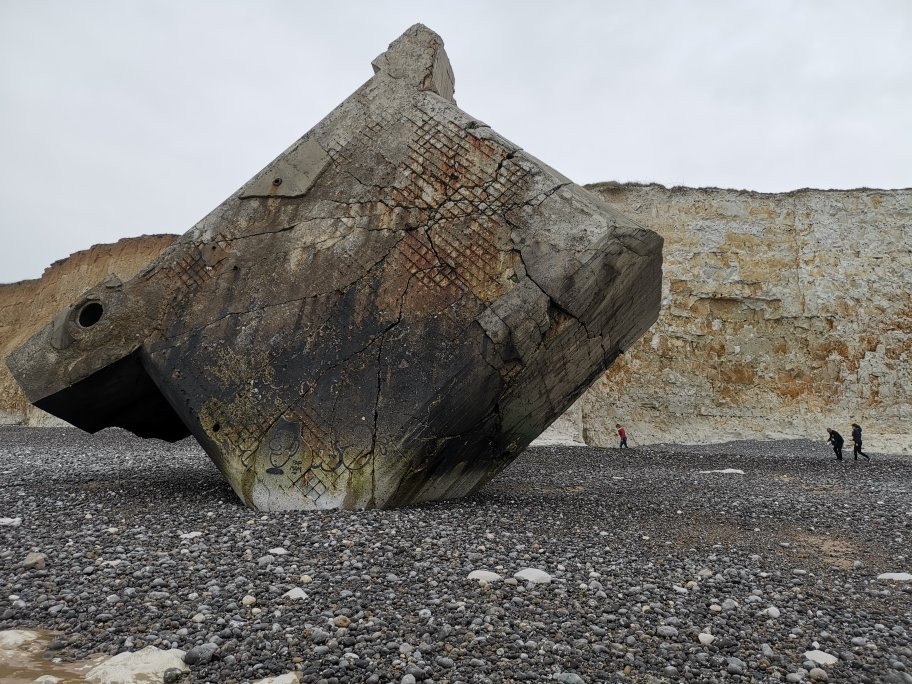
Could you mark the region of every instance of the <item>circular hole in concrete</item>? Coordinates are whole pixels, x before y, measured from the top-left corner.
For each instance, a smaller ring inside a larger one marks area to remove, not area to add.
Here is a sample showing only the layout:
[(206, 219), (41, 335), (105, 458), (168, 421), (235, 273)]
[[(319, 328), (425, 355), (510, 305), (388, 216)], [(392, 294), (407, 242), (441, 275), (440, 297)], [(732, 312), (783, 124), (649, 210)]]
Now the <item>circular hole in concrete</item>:
[(212, 431), (215, 433), (219, 432), (221, 427), (220, 423), (216, 422), (212, 427)]
[(78, 314), (77, 320), (80, 326), (86, 328), (93, 326), (99, 321), (103, 314), (103, 308), (101, 304), (97, 302), (89, 302), (82, 307)]

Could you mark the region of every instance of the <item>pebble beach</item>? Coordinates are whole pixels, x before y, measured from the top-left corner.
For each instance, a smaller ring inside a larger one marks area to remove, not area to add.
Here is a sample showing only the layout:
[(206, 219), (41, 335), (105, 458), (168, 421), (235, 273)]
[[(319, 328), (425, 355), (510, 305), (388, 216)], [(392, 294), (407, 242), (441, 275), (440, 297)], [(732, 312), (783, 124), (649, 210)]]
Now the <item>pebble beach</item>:
[(290, 682), (586, 682), (912, 682), (912, 458), (873, 453), (871, 462), (835, 461), (827, 445), (808, 441), (738, 442), (708, 446), (660, 445), (624, 450), (553, 445), (530, 448), (478, 493), (466, 498), (397, 510), (261, 513), (245, 508), (195, 442), (164, 443), (109, 429), (91, 436), (77, 430), (1, 427), (0, 440), (0, 630), (36, 633), (28, 659), (26, 644), (0, 643), (0, 681), (30, 681), (59, 665), (135, 653), (149, 647), (171, 654), (174, 663), (155, 676), (174, 682), (252, 682), (276, 676)]

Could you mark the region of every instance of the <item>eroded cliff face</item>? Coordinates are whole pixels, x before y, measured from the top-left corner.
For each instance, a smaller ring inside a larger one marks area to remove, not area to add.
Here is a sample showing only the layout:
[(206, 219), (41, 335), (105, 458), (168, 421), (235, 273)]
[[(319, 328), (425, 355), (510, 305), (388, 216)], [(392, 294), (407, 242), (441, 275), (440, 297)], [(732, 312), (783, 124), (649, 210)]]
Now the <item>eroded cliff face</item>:
[(614, 423), (623, 423), (638, 443), (663, 442), (693, 443), (755, 438), (804, 437), (826, 439), (826, 427), (836, 428), (848, 439), (851, 421), (863, 425), (866, 446), (875, 451), (911, 452), (912, 444), (912, 190), (797, 191), (781, 194), (607, 183), (588, 187), (617, 209), (664, 237), (663, 302), (659, 321), (582, 398), (580, 429), (588, 444), (615, 446)]
[[(60, 311), (70, 304), (86, 290), (113, 274), (123, 280), (129, 279), (151, 260), (156, 257), (176, 239), (177, 235), (145, 235), (139, 237), (123, 239), (113, 244), (96, 245), (51, 264), (38, 279), (0, 285), (0, 360), (39, 330)], [(28, 402), (5, 364), (0, 361), (0, 424), (53, 425), (63, 423), (36, 408)]]
[[(826, 437), (825, 427), (836, 427), (848, 438), (850, 422), (863, 424), (866, 444), (874, 451), (912, 452), (912, 190), (797, 191), (781, 194), (607, 183), (588, 187), (622, 212), (664, 237), (663, 307), (659, 320), (555, 425), (552, 435), (615, 446), (614, 423), (625, 423), (635, 443), (666, 442), (697, 443), (747, 438)], [(0, 357), (19, 345), (84, 290), (114, 272), (125, 280), (168, 246), (175, 236), (148, 236), (94, 247), (51, 266), (41, 279), (0, 286)], [(41, 412), (28, 405), (4, 364), (0, 364), (0, 422), (41, 424)]]

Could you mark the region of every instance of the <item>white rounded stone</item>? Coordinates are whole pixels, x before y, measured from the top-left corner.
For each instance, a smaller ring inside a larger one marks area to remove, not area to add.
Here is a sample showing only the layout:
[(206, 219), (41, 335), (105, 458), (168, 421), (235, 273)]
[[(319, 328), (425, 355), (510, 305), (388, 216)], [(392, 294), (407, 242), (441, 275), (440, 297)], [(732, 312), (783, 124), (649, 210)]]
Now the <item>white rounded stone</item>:
[(514, 578), (520, 581), (524, 581), (536, 584), (546, 584), (551, 582), (552, 578), (550, 574), (542, 570), (534, 568), (524, 568), (514, 574)]
[(38, 639), (38, 634), (30, 630), (18, 630), (14, 629), (0, 631), (0, 648), (5, 649), (14, 649), (25, 643)]
[(476, 581), (490, 583), (502, 580), (502, 576), (495, 572), (484, 570), (472, 570), (467, 577), (468, 580), (474, 580)]
[(137, 684), (141, 682), (161, 681), (166, 670), (176, 668), (184, 672), (190, 671), (188, 667), (183, 661), (184, 651), (177, 649), (163, 650), (150, 646), (135, 652), (124, 652), (114, 656), (88, 671), (85, 676), (87, 680), (96, 684)]
[(901, 573), (883, 573), (877, 576), (877, 580), (896, 581), (912, 581), (912, 574), (903, 572)]
[(298, 684), (300, 681), (297, 674), (293, 672), (289, 672), (281, 675), (255, 680), (252, 684)]
[(832, 665), (839, 661), (838, 657), (820, 650), (816, 650), (807, 651), (803, 654), (805, 658), (823, 666)]

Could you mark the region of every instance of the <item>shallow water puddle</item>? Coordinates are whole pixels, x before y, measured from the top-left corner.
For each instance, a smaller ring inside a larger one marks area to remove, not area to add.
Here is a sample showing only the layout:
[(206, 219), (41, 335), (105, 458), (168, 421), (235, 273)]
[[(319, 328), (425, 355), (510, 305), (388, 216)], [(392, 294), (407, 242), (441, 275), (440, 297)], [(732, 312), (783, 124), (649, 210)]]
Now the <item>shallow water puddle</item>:
[(32, 684), (41, 676), (47, 675), (58, 678), (50, 681), (57, 681), (61, 683), (84, 682), (86, 672), (108, 658), (104, 655), (97, 655), (81, 661), (62, 662), (60, 658), (46, 659), (44, 655), (46, 648), (55, 638), (54, 634), (41, 630), (24, 630), (0, 630), (0, 682), (7, 684)]

